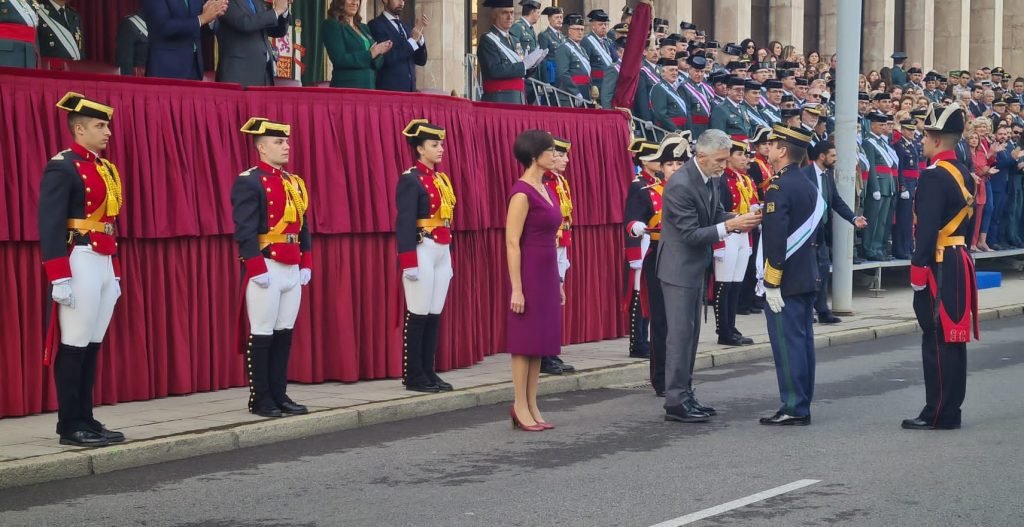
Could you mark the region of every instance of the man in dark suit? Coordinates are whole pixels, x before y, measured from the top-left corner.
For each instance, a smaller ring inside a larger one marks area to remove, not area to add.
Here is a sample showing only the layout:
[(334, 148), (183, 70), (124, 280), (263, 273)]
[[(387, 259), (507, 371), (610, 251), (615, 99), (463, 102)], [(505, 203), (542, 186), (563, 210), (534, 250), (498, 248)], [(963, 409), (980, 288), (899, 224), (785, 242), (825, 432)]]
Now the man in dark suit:
[(427, 61), (427, 50), (423, 33), (427, 23), (427, 16), (421, 15), (416, 21), (416, 26), (411, 26), (400, 19), (406, 0), (383, 0), (384, 12), (367, 23), (375, 42), (392, 41), (392, 50), (384, 55), (384, 64), (376, 73), (376, 89), (407, 92), (416, 92), (416, 75), (415, 66), (424, 66)]
[(227, 9), (218, 24), (217, 35), (219, 47), (219, 61), (216, 78), (217, 82), (228, 82), (240, 84), (244, 86), (272, 86), (276, 56), (269, 42), (269, 37), (280, 38), (286, 34), (290, 23), (289, 13), (291, 0), (273, 0), (272, 4), (259, 0), (229, 0)]
[(201, 80), (204, 71), (200, 35), (201, 28), (218, 19), (227, 10), (227, 0), (209, 0), (204, 3), (200, 0), (142, 0), (141, 4), (143, 19), (148, 29), (150, 43), (147, 54), (146, 76), (193, 80)]
[(732, 143), (730, 137), (720, 130), (707, 130), (696, 142), (696, 155), (679, 172), (670, 178), (663, 193), (663, 215), (661, 237), (657, 255), (657, 275), (662, 285), (668, 328), (666, 343), (666, 382), (665, 421), (703, 422), (716, 413), (713, 408), (703, 405), (696, 399), (692, 386), (692, 375), (701, 326), (700, 312), (707, 282), (708, 271), (712, 261), (712, 244), (725, 239), (729, 232), (748, 232), (761, 222), (758, 216), (752, 213), (737, 216), (725, 212), (721, 204), (719, 186), (713, 179), (721, 176), (728, 160)]

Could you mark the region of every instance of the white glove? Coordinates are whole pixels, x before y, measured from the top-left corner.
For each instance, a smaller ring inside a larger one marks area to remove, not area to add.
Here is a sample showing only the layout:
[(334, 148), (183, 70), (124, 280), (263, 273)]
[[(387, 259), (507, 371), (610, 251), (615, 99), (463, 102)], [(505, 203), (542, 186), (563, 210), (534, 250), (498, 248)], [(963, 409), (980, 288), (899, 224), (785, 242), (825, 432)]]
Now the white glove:
[(534, 68), (535, 66), (545, 58), (548, 52), (547, 48), (539, 48), (526, 55), (524, 59), (524, 63), (527, 70)]
[(783, 310), (785, 304), (781, 294), (781, 288), (765, 288), (765, 299), (772, 312), (778, 314)]
[(722, 262), (724, 259), (724, 252), (725, 252), (724, 248), (722, 249), (717, 249), (713, 251), (713, 256), (715, 260), (715, 261)]
[(905, 190), (901, 192), (900, 197), (901, 199), (905, 200), (910, 199), (910, 195), (909, 191)]
[(270, 275), (268, 271), (264, 273), (253, 277), (250, 280), (258, 286), (265, 289), (270, 286)]
[(414, 268), (403, 269), (403, 277), (411, 281), (418, 281), (418, 267), (412, 267)]
[(754, 213), (755, 213), (761, 209), (761, 205), (756, 203), (755, 204), (751, 204), (749, 207), (749, 212)]
[(305, 268), (300, 268), (300, 286), (305, 286), (310, 282), (311, 278), (311, 269)]
[(629, 266), (631, 270), (640, 270), (642, 267), (642, 260), (632, 260), (629, 262)]
[(911, 285), (913, 290), (916, 292), (919, 291), (923, 291), (928, 286), (924, 285), (916, 285), (912, 283)]
[(640, 237), (645, 233), (647, 229), (645, 224), (641, 222), (634, 222), (630, 228), (630, 232), (633, 237)]
[(876, 201), (880, 201), (881, 199), (881, 193), (878, 191), (876, 191), (872, 193), (872, 198)]
[(66, 306), (73, 309), (75, 304), (70, 278), (58, 279), (52, 283), (52, 287), (51, 296), (53, 300), (59, 304)]
[(113, 287), (116, 293), (115, 297), (120, 297), (121, 295), (120, 278), (115, 278), (114, 282), (113, 283)]

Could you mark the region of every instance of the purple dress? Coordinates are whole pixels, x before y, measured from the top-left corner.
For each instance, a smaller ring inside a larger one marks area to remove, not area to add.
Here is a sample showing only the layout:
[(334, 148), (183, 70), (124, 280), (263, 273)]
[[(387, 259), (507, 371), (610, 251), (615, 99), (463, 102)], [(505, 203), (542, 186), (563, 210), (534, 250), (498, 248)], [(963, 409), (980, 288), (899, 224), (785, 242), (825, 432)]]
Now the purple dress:
[(519, 244), (521, 257), (521, 278), (525, 300), (525, 310), (523, 314), (515, 314), (508, 308), (506, 349), (510, 354), (528, 356), (554, 356), (560, 354), (562, 309), (560, 298), (560, 282), (557, 263), (556, 235), (562, 221), (558, 198), (550, 188), (545, 187), (550, 204), (531, 185), (518, 180), (512, 187), (510, 197), (520, 192), (528, 197), (529, 207)]

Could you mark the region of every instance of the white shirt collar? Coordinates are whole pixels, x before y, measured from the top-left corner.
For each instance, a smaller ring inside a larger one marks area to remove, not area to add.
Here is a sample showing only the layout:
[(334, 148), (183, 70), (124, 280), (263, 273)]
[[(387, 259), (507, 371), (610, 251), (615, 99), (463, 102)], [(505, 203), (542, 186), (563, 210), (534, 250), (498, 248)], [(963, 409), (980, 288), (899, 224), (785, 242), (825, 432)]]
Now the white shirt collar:
[(384, 15), (387, 19), (393, 23), (397, 20), (401, 20), (399, 18), (393, 15), (389, 12), (388, 11), (384, 11)]
[(816, 175), (820, 177), (821, 176), (825, 173), (825, 170), (818, 165), (818, 163), (814, 162), (816, 163), (813, 163), (815, 170)]
[(493, 29), (498, 32), (501, 36), (505, 37), (509, 37), (510, 33), (508, 31), (504, 31), (499, 28), (496, 26), (492, 26)]
[(707, 184), (707, 183), (710, 179), (710, 177), (706, 175), (705, 174), (698, 163), (696, 161), (694, 157), (694, 165), (698, 171), (701, 176), (704, 183)]

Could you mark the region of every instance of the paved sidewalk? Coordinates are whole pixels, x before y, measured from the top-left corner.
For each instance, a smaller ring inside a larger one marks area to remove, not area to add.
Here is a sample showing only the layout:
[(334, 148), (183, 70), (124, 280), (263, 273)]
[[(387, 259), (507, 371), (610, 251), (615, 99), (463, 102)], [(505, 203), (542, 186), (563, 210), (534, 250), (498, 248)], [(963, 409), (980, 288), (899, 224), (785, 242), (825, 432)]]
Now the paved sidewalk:
[[(331, 383), (312, 385), (292, 384), (288, 392), (293, 399), (310, 407), (312, 415), (267, 421), (244, 411), (249, 389), (240, 388), (100, 407), (95, 413), (109, 428), (123, 431), (130, 440), (122, 445), (93, 450), (58, 445), (54, 432), (55, 414), (0, 419), (0, 489), (42, 480), (39, 474), (24, 480), (33, 463), (111, 455), (158, 438), (201, 438), (203, 432), (233, 431), (230, 437), (220, 437), (212, 450), (166, 447), (152, 460), (135, 459), (111, 470), (292, 438), (482, 404), (511, 400), (511, 386), (507, 354), (498, 354), (472, 367), (444, 373), (443, 377), (458, 389), (452, 394), (426, 395), (404, 391), (399, 380), (367, 381), (349, 384)], [(918, 331), (911, 308), (912, 291), (905, 287), (874, 294), (862, 289), (856, 291), (853, 315), (843, 317), (842, 324), (815, 327), (819, 347), (865, 341), (894, 334)], [(540, 391), (549, 393), (645, 381), (647, 360), (628, 359), (626, 339), (620, 339), (569, 346), (563, 350), (563, 359), (576, 366), (578, 373), (561, 377), (545, 376)], [(739, 330), (756, 341), (756, 345), (737, 348), (722, 347), (715, 342), (713, 312), (709, 309), (702, 333), (697, 369), (771, 356), (763, 315), (739, 316)], [(986, 318), (1017, 316), (1024, 312), (1024, 273), (1004, 273), (1002, 288), (980, 291), (980, 303)], [(94, 458), (78, 471), (48, 479), (101, 472)], [(889, 278), (888, 284), (907, 283), (898, 274)], [(319, 418), (331, 424), (316, 424)], [(67, 453), (82, 454), (68, 458)]]

